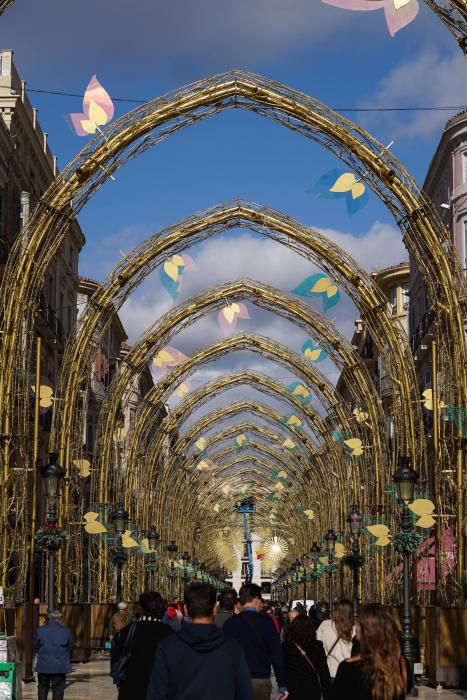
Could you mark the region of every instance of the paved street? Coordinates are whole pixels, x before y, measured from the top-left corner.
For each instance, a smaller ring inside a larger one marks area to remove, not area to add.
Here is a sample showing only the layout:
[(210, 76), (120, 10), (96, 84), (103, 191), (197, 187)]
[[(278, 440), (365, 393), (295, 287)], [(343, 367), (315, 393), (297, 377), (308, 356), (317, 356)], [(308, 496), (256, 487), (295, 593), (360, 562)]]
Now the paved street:
[[(87, 664), (77, 665), (70, 676), (64, 700), (78, 700), (90, 698), (99, 698), (103, 700), (113, 700), (117, 694), (108, 673), (108, 659), (98, 658)], [(426, 687), (419, 687), (419, 699), (424, 700), (458, 700), (467, 698), (467, 693), (459, 690), (441, 691)], [(23, 690), (23, 700), (36, 700), (37, 696), (36, 684), (26, 684)]]

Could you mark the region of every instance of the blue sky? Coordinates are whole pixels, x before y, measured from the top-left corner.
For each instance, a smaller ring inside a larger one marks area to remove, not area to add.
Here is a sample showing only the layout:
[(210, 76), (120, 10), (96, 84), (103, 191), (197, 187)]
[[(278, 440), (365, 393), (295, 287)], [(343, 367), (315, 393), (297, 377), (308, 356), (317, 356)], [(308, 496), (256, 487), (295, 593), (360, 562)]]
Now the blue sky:
[[(151, 98), (195, 80), (236, 67), (265, 75), (309, 94), (335, 108), (467, 105), (467, 77), (464, 59), (453, 38), (423, 3), (418, 18), (391, 40), (381, 12), (348, 12), (324, 5), (318, 0), (199, 0), (134, 0), (82, 0), (72, 3), (61, 0), (18, 0), (0, 19), (0, 45), (15, 50), (15, 63), (28, 87), (82, 93), (94, 73), (113, 97)], [(312, 142), (255, 115), (233, 109), (171, 137), (118, 172), (115, 181), (107, 183), (85, 208), (79, 218), (88, 242), (81, 256), (81, 273), (102, 280), (121, 255), (155, 231), (187, 215), (238, 196), (280, 209), (309, 225), (323, 229), (371, 270), (406, 258), (391, 216), (372, 194), (367, 207), (349, 220), (342, 202), (314, 199), (306, 192), (323, 173), (339, 164), (334, 157)], [(208, 262), (187, 280), (183, 296), (215, 283), (247, 274), (290, 291), (309, 271), (304, 263), (288, 257), (284, 268), (284, 253), (246, 233), (242, 245), (225, 237), (208, 251), (202, 246), (191, 254)], [(393, 151), (421, 182), (449, 113), (370, 114), (359, 112), (345, 115), (359, 123), (384, 143), (395, 140)], [(72, 133), (65, 115), (81, 111), (81, 99), (30, 93), (30, 99), (39, 110), (39, 119), (62, 168), (87, 142)], [(154, 275), (122, 312), (131, 341), (171, 305)], [(255, 329), (283, 340), (292, 337), (288, 328), (264, 313), (256, 317)], [(185, 352), (216, 335), (215, 322), (186, 332)], [(355, 311), (343, 298), (336, 323), (350, 336)], [(131, 104), (116, 102), (116, 117), (131, 109)], [(298, 350), (303, 338), (295, 332), (293, 346)]]

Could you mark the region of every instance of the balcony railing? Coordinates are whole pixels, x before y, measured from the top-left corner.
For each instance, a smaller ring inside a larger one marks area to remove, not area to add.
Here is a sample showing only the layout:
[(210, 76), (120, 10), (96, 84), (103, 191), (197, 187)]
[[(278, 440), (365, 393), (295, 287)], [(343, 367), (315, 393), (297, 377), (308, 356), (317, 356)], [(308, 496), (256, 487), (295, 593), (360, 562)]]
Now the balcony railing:
[(46, 301), (45, 296), (41, 293), (38, 312), (42, 317), (48, 329), (51, 333), (54, 340), (61, 344), (63, 348), (66, 341), (66, 334), (60, 320), (51, 306)]
[(421, 320), (414, 332), (411, 335), (410, 343), (411, 342), (412, 353), (414, 354), (420, 346), (423, 340), (429, 333), (434, 321), (435, 317), (435, 313), (433, 309), (429, 309), (424, 315)]

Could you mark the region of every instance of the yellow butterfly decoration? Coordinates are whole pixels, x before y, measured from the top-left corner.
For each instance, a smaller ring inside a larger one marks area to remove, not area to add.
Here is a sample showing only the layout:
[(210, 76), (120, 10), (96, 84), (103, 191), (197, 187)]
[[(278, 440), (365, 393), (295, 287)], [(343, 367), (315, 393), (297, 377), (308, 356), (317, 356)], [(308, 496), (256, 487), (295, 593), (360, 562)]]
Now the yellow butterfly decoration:
[(178, 397), (182, 398), (186, 396), (189, 392), (189, 388), (188, 384), (184, 383), (182, 383), (176, 390), (175, 392)]
[(151, 551), (149, 547), (149, 542), (147, 538), (143, 538), (140, 543), (140, 549), (143, 554), (149, 554)]
[(360, 181), (358, 181), (353, 173), (343, 173), (336, 181), (329, 191), (339, 193), (351, 192), (352, 199), (356, 199), (364, 194), (365, 190), (365, 185)]
[(427, 529), (431, 528), (435, 523), (433, 515), (435, 508), (434, 503), (428, 499), (417, 499), (408, 505), (409, 509), (420, 518), (415, 522), (415, 526)]
[[(337, 293), (338, 289), (334, 282), (327, 277), (324, 276), (319, 278), (310, 291), (314, 293), (325, 293), (330, 298), (334, 296)], [(337, 181), (334, 186), (334, 188), (337, 184)]]
[[(50, 386), (46, 385), (40, 385), (39, 392), (39, 404), (41, 408), (49, 408), (53, 403), (53, 390)], [(33, 384), (31, 387), (34, 394), (35, 394), (36, 387)]]
[(322, 556), (324, 557), (320, 557), (319, 560), (324, 566), (329, 566), (329, 561), (327, 556)]
[(247, 436), (245, 434), (241, 434), (237, 436), (236, 436), (235, 440), (236, 444), (240, 446), (244, 445), (247, 440)]
[(300, 419), (295, 415), (291, 415), (288, 419), (286, 424), (293, 427), (293, 426), (300, 427), (302, 426), (302, 420)]
[(345, 549), (343, 544), (338, 542), (335, 545), (335, 557), (338, 559), (342, 558), (345, 554)]
[(108, 532), (106, 525), (105, 527), (101, 522), (98, 522), (99, 514), (95, 512), (89, 512), (84, 515), (85, 522), (84, 527), (85, 531), (89, 534), (99, 534)]
[(208, 444), (206, 439), (202, 437), (195, 442), (195, 444), (196, 448), (201, 452), (205, 450)]
[(163, 267), (165, 273), (175, 282), (178, 280), (179, 274), (179, 268), (184, 266), (184, 261), (182, 257), (178, 255), (174, 255), (168, 260), (166, 262)]
[(244, 485), (240, 487), (239, 492), (242, 494), (244, 494), (249, 490), (250, 486), (248, 485)]
[[(425, 408), (430, 411), (433, 411), (434, 404), (433, 397), (433, 393), (432, 389), (427, 389), (422, 393), (423, 399), (423, 403)], [(442, 400), (439, 397), (437, 401), (438, 405), (438, 409), (442, 409), (446, 407), (446, 403)]]
[(296, 444), (292, 439), (288, 438), (287, 437), (281, 445), (287, 449), (294, 449), (296, 445)]
[(122, 426), (115, 428), (115, 430), (113, 435), (115, 442), (119, 442), (123, 441), (126, 436), (127, 432), (127, 430)]
[(278, 492), (283, 491), (285, 487), (283, 483), (280, 481), (276, 483), (275, 482), (274, 487), (275, 491)]
[(230, 495), (231, 491), (231, 487), (227, 485), (225, 485), (221, 487), (221, 493), (226, 497), (228, 497)]
[(91, 462), (86, 458), (78, 459), (73, 461), (74, 466), (79, 470), (79, 475), (83, 478), (87, 477), (91, 474), (90, 468)]
[(389, 532), (389, 527), (384, 524), (377, 524), (366, 527), (367, 529), (373, 536), (377, 537), (375, 544), (382, 547), (387, 546), (390, 542), (391, 536)]
[(286, 479), (288, 476), (287, 472), (283, 470), (282, 470), (277, 473), (277, 478), (280, 479)]
[(213, 507), (213, 511), (216, 513), (219, 513), (220, 511), (220, 506), (217, 502)]
[(308, 521), (310, 521), (314, 519), (315, 515), (314, 511), (311, 509), (307, 509), (303, 511), (303, 513), (306, 517)]
[(347, 440), (343, 440), (345, 445), (350, 448), (352, 456), (359, 456), (363, 454), (363, 450), (362, 441), (358, 438), (352, 438)]
[(132, 532), (131, 530), (126, 530), (122, 535), (122, 544), (123, 548), (130, 548), (137, 547), (139, 546), (137, 541), (132, 537), (131, 538)]
[(359, 408), (355, 408), (353, 411), (353, 415), (354, 415), (358, 423), (362, 423), (368, 420), (369, 414)]

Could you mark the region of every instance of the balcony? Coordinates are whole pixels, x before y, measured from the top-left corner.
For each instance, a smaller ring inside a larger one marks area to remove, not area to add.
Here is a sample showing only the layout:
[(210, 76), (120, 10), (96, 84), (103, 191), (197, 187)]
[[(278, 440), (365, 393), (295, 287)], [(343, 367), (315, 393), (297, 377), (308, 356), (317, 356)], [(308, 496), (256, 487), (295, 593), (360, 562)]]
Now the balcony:
[(38, 319), (39, 325), (44, 334), (45, 339), (51, 340), (60, 344), (63, 349), (66, 342), (66, 334), (60, 320), (56, 315), (53, 309), (46, 301), (45, 296), (41, 293), (39, 303), (39, 307), (37, 311), (38, 316), (42, 318), (43, 323), (40, 323), (40, 319)]
[(427, 351), (428, 347), (428, 343), (431, 342), (432, 336), (431, 330), (435, 317), (435, 313), (433, 309), (431, 309), (426, 312), (412, 335), (410, 340), (412, 352), (415, 356), (417, 350)]

